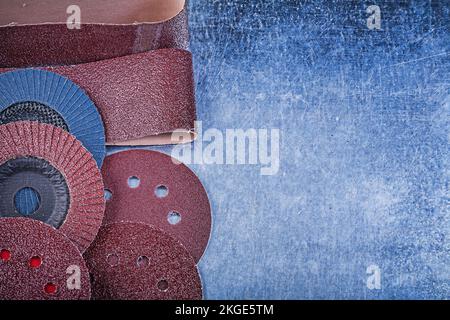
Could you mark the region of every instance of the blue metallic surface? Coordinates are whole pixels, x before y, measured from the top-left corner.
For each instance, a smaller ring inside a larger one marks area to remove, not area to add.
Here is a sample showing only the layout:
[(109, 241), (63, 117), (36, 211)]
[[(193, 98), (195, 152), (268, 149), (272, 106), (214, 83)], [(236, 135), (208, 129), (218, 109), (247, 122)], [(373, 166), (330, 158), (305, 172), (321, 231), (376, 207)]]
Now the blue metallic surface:
[[(227, 128), (279, 128), (281, 132), (281, 168), (276, 176), (261, 176), (259, 167), (243, 165), (190, 165), (204, 183), (212, 203), (214, 223), (210, 244), (200, 264), (206, 299), (450, 299), (450, 195), (449, 191), (450, 63), (450, 1), (298, 1), (192, 0), (190, 4), (191, 46), (195, 60), (198, 114), (204, 128), (216, 128), (223, 131)], [(382, 30), (368, 30), (366, 8), (374, 3), (381, 7)], [(366, 286), (369, 265), (379, 266), (381, 273), (381, 289), (372, 291)], [(153, 148), (170, 153), (171, 147)], [(122, 149), (110, 148), (109, 153)]]

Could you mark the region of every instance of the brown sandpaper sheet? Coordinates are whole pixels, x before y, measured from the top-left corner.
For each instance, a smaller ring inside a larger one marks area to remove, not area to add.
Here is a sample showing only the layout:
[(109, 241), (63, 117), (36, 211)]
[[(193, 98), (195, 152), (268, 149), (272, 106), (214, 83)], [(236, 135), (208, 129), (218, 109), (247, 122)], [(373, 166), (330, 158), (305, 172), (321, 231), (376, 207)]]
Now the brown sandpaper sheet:
[[(164, 48), (176, 48), (187, 49), (189, 40), (188, 23), (184, 0), (98, 0), (94, 1), (82, 0), (75, 1), (69, 0), (36, 0), (32, 1), (20, 0), (0, 1), (0, 59), (0, 68), (20, 68), (40, 66), (81, 64)], [(71, 22), (68, 8), (76, 4), (80, 10), (79, 28), (69, 28), (67, 21)]]
[[(190, 139), (194, 138), (196, 114), (192, 54), (186, 50), (178, 49), (161, 49), (152, 51), (89, 63), (76, 65), (40, 68), (65, 76), (84, 89), (95, 104), (99, 111), (105, 126), (106, 142), (110, 145), (134, 145), (167, 144), (176, 143), (170, 138), (173, 131), (183, 132), (189, 135)], [(0, 73), (15, 70), (10, 68), (0, 69)], [(188, 138), (183, 141), (188, 143)]]

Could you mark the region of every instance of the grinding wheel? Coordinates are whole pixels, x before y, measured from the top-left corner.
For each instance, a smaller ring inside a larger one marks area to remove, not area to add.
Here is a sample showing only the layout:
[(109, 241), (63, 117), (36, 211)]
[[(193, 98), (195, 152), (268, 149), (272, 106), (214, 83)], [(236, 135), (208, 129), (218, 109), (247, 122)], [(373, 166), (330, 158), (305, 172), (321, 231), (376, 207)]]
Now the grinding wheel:
[(197, 300), (202, 299), (202, 289), (200, 277), (194, 261), (190, 255), (180, 243), (162, 231), (147, 225), (135, 223), (117, 223), (102, 227), (96, 240), (84, 255), (91, 275), (93, 299), (144, 300)]
[[(18, 212), (25, 216), (46, 222), (56, 227), (78, 246), (80, 251), (84, 251), (94, 239), (103, 220), (105, 205), (102, 177), (93, 157), (76, 138), (60, 128), (51, 125), (25, 121), (27, 122), (15, 122), (0, 126), (0, 168), (3, 168), (0, 175), (2, 179), (0, 185), (0, 217), (11, 217), (18, 216)], [(46, 209), (45, 212), (37, 208), (36, 214), (28, 212), (38, 201), (40, 197), (40, 206)], [(68, 195), (63, 194), (64, 190), (68, 190)]]
[(60, 232), (41, 222), (24, 218), (2, 218), (0, 222), (0, 300), (86, 300), (90, 298), (90, 283), (88, 270), (82, 256), (74, 244)]
[(117, 153), (107, 157), (103, 166), (102, 173), (108, 198), (106, 205), (105, 224), (124, 221), (133, 222), (140, 222), (156, 226), (180, 241), (192, 255), (195, 261), (199, 261), (207, 246), (211, 231), (211, 209), (207, 194), (199, 179), (185, 164), (175, 164), (170, 156), (158, 152), (145, 150), (132, 150)]

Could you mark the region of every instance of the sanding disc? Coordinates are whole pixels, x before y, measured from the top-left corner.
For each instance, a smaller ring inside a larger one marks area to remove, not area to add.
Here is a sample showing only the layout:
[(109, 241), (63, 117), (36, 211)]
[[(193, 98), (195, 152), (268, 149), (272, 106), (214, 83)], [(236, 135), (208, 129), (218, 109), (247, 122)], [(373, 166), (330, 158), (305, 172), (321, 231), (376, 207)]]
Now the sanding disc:
[(58, 74), (44, 70), (26, 69), (0, 74), (0, 124), (5, 124), (15, 121), (37, 121), (54, 125), (66, 130), (76, 137), (93, 155), (99, 167), (101, 167), (105, 154), (105, 134), (102, 120), (96, 106), (84, 91), (72, 81)]
[(0, 300), (82, 300), (90, 298), (90, 286), (89, 273), (82, 256), (74, 244), (60, 232), (49, 226), (38, 221), (24, 218), (2, 218), (0, 222)]
[[(0, 165), (1, 171), (0, 195), (1, 209), (0, 216), (7, 217), (24, 216), (45, 222), (56, 227), (75, 243), (82, 253), (94, 239), (102, 223), (105, 208), (104, 189), (101, 174), (93, 157), (74, 136), (59, 128), (51, 125), (25, 121), (12, 123), (0, 126)], [(66, 184), (68, 192), (68, 199), (63, 198)], [(41, 211), (39, 206), (47, 209)], [(65, 212), (60, 211), (67, 208)]]
[(211, 209), (207, 194), (199, 179), (185, 164), (175, 164), (170, 156), (158, 152), (145, 150), (131, 150), (114, 154), (106, 158), (102, 172), (108, 200), (106, 204), (105, 224), (124, 221), (148, 223), (155, 226), (166, 232), (181, 242), (198, 262), (204, 252), (209, 240), (211, 229)]
[(202, 291), (201, 280), (195, 262), (185, 248), (177, 241), (162, 231), (148, 225), (136, 223), (115, 223), (101, 228), (98, 236), (94, 243), (86, 252), (84, 256), (91, 274), (92, 295), (93, 299), (146, 300), (197, 300), (202, 299)]

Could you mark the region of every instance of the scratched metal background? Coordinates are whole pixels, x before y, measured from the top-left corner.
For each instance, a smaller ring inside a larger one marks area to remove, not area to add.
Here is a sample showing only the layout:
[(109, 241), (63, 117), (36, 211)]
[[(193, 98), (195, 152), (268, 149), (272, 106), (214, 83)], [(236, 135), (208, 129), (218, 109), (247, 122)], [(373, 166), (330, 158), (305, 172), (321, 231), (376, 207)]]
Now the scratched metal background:
[[(209, 192), (214, 218), (213, 234), (208, 249), (200, 264), (206, 299), (450, 299), (450, 239), (449, 146), (450, 132), (450, 1), (386, 1), (190, 0), (191, 47), (195, 57), (197, 88), (198, 116), (205, 128), (281, 128), (281, 167), (278, 176), (263, 177), (256, 166), (212, 166), (192, 165)], [(369, 31), (366, 25), (366, 7), (372, 4), (380, 5), (382, 12), (382, 31)], [(369, 290), (366, 285), (366, 268), (373, 263), (382, 269), (381, 290)], [(170, 147), (152, 149), (170, 152)]]

